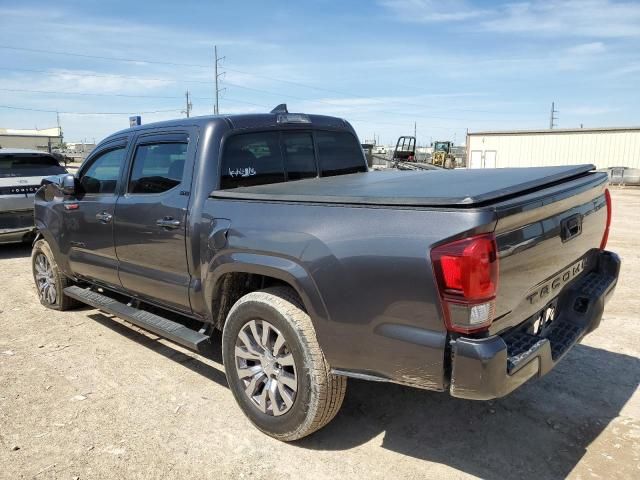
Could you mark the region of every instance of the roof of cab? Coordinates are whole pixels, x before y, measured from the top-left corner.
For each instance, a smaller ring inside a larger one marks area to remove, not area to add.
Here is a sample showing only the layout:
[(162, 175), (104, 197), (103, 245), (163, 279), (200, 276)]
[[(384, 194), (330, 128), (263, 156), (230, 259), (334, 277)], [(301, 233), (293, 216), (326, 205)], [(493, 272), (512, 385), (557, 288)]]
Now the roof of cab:
[[(108, 138), (132, 132), (157, 128), (187, 126), (205, 126), (216, 123), (222, 122), (226, 122), (229, 127), (233, 129), (243, 129), (265, 127), (274, 127), (280, 125), (286, 125), (287, 123), (278, 123), (278, 113), (255, 113), (253, 114), (215, 115), (182, 118), (146, 124), (121, 130), (112, 134), (107, 137)], [(350, 124), (345, 120), (341, 118), (322, 115), (306, 114), (294, 114), (297, 115), (304, 115), (309, 118), (310, 122), (304, 124), (296, 123), (296, 125), (307, 125), (311, 127), (351, 128)]]

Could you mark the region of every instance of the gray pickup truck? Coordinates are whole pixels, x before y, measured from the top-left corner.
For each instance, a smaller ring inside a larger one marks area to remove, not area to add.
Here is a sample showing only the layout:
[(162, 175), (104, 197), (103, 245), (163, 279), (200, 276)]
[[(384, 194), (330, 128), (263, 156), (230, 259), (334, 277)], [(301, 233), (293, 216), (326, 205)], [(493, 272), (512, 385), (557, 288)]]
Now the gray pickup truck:
[(369, 172), (355, 132), (345, 120), (326, 116), (291, 114), (284, 109), (270, 113), (181, 119), (132, 128), (111, 135), (94, 150), (75, 175), (50, 176), (36, 195), (35, 216), (38, 234), (32, 253), (33, 274), (42, 304), (61, 311), (82, 302), (199, 352), (210, 352), (216, 330), (221, 330), (222, 355), (230, 388), (241, 409), (261, 431), (285, 441), (298, 439), (324, 426), (337, 414), (345, 395), (347, 377), (395, 383), (449, 393), (455, 397), (483, 400), (504, 396), (532, 378), (546, 374), (582, 337), (597, 327), (618, 279), (620, 259), (605, 249), (612, 215), (606, 174), (595, 172), (592, 165), (515, 169), (450, 170)]

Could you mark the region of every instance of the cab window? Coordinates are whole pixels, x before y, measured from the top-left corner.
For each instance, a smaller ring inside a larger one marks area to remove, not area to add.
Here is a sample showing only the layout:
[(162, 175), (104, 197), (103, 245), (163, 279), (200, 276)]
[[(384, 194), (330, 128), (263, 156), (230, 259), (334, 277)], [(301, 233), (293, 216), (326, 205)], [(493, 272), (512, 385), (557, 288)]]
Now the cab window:
[(160, 143), (139, 145), (136, 150), (128, 188), (128, 193), (139, 194), (155, 194), (167, 191), (175, 187), (181, 183), (183, 176), (188, 143)]
[(285, 165), (288, 180), (295, 180), (314, 177), (317, 176), (317, 172), (312, 135), (308, 132), (298, 133), (287, 133), (283, 133), (283, 144), (285, 156)]
[(119, 147), (98, 155), (84, 171), (81, 175), (80, 182), (81, 190), (86, 194), (114, 194), (124, 159), (125, 151), (125, 147)]
[(221, 168), (221, 188), (225, 189), (281, 182), (285, 181), (284, 167), (280, 144), (280, 132), (261, 132), (259, 133), (241, 134), (230, 137), (225, 143)]
[[(221, 189), (226, 189), (282, 182), (322, 176), (328, 176), (367, 171), (366, 163), (360, 146), (355, 136), (347, 132), (321, 131), (275, 131), (240, 134), (229, 137), (225, 142), (221, 164)], [(316, 146), (319, 155), (316, 159)]]
[(366, 163), (360, 145), (354, 136), (348, 132), (316, 131), (316, 137), (319, 159), (319, 163), (321, 176), (330, 176), (347, 174), (367, 171)]

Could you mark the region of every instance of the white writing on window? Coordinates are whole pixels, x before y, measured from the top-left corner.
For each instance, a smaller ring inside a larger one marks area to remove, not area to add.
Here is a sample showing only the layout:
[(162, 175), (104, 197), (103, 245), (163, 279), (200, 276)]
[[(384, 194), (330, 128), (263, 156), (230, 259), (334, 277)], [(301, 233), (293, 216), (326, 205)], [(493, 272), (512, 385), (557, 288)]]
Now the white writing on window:
[(256, 174), (256, 170), (252, 167), (243, 167), (234, 169), (229, 168), (229, 176), (234, 177), (246, 177), (255, 176)]

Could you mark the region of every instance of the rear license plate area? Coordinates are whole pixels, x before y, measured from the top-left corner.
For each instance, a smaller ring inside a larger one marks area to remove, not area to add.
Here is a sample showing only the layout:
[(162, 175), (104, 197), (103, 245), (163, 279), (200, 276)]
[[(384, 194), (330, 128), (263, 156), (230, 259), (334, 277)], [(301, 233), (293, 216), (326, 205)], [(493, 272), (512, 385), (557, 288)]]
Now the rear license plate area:
[(528, 323), (526, 331), (528, 334), (540, 337), (544, 337), (558, 316), (557, 305), (557, 299), (555, 299), (534, 315)]

